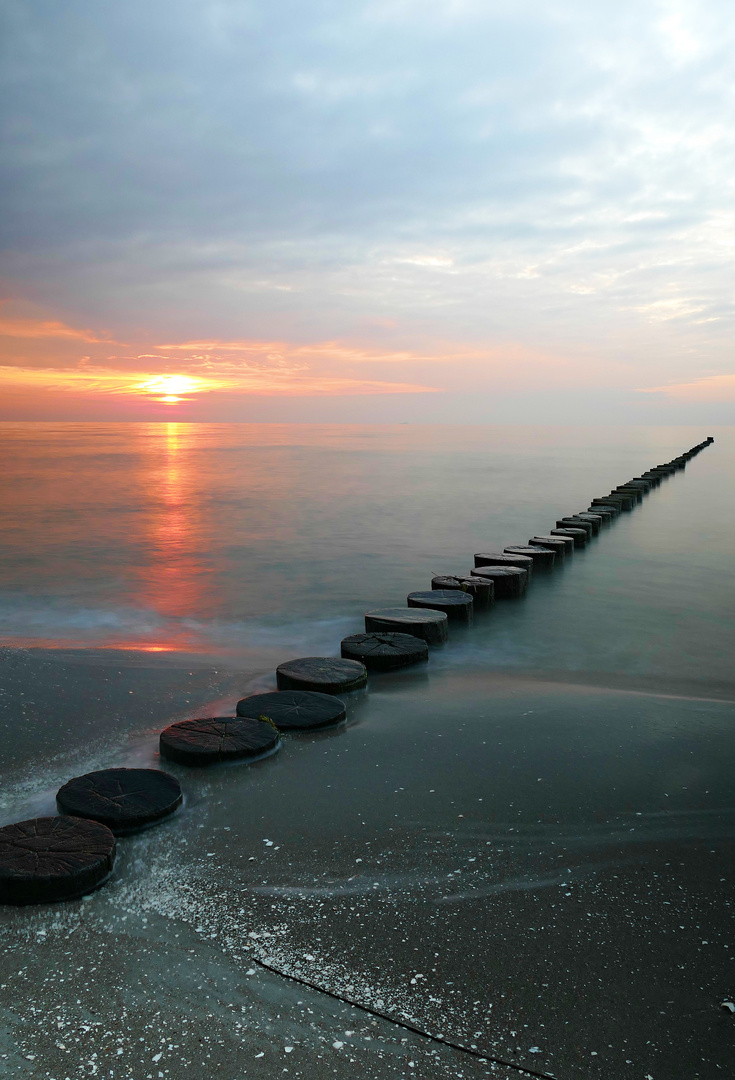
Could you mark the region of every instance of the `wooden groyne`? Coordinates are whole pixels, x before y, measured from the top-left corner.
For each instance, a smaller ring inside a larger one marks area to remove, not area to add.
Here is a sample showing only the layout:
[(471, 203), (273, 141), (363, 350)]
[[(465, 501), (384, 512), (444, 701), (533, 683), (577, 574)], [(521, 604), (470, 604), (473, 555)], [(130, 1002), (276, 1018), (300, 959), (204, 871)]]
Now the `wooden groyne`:
[[(339, 696), (366, 687), (370, 674), (399, 671), (430, 659), (430, 651), (448, 640), (450, 625), (472, 626), (474, 613), (487, 613), (499, 597), (512, 602), (522, 596), (537, 573), (551, 572), (610, 527), (621, 513), (631, 513), (661, 483), (678, 472), (715, 439), (710, 437), (670, 461), (661, 463), (591, 500), (588, 508), (558, 518), (554, 527), (523, 542), (510, 543), (500, 551), (474, 554), (474, 567), (465, 575), (435, 574), (428, 590), (409, 593), (405, 605), (366, 612), (364, 630), (342, 640), (340, 657), (298, 657), (277, 667), (277, 692), (250, 696), (238, 702), (236, 716), (195, 718), (170, 725), (159, 735), (160, 756), (185, 766), (201, 768), (226, 761), (254, 761), (281, 748), (281, 733), (312, 730), (344, 722), (348, 708)], [(58, 816), (29, 819), (0, 828), (0, 903), (20, 905), (74, 899), (93, 891), (108, 879), (113, 870), (117, 837), (152, 826), (174, 813), (182, 802), (180, 781), (162, 770), (117, 768), (98, 771), (70, 779), (57, 793)]]

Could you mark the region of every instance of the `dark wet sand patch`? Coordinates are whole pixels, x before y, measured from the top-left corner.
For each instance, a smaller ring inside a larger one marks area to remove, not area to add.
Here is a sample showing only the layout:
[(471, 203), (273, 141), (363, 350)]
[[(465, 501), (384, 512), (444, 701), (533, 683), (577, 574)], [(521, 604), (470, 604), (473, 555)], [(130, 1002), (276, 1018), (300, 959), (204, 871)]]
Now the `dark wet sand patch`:
[[(417, 683), (388, 675), (355, 705), (346, 726), (320, 738), (287, 739), (281, 754), (249, 769), (218, 771), (188, 779), (186, 807), (163, 828), (121, 841), (115, 877), (99, 894), (63, 907), (0, 913), (0, 971), (8, 993), (4, 1020), (8, 1075), (71, 1075), (84, 1062), (126, 1076), (195, 1075), (215, 1063), (223, 1076), (293, 1074), (316, 1079), (328, 1075), (445, 1077), (507, 1074), (432, 1047), (320, 996), (250, 968), (253, 955), (333, 989), (523, 1064), (564, 1077), (712, 1077), (726, 1074), (735, 1048), (735, 1025), (719, 1006), (735, 979), (735, 942), (731, 941), (734, 819), (732, 707), (722, 702), (565, 685), (523, 677), (442, 672)], [(88, 673), (75, 688), (72, 665), (66, 670), (70, 714), (76, 716)], [(124, 683), (114, 704), (125, 716)]]

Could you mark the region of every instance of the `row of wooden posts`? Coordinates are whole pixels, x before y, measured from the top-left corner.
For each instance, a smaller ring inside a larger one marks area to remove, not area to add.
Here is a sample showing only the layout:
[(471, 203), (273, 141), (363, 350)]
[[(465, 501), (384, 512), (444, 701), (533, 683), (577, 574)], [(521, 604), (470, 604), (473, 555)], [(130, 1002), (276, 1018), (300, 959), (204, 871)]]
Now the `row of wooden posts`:
[[(428, 661), (429, 649), (447, 640), (450, 623), (470, 625), (476, 611), (486, 611), (496, 599), (522, 597), (534, 574), (553, 568), (587, 543), (620, 514), (631, 511), (654, 488), (715, 440), (710, 437), (670, 461), (657, 465), (591, 502), (587, 510), (558, 519), (548, 533), (532, 536), (527, 544), (509, 545), (501, 551), (476, 553), (473, 568), (465, 575), (434, 575), (430, 590), (409, 593), (405, 606), (372, 610), (365, 614), (365, 630), (342, 640), (340, 657), (305, 657), (282, 663), (276, 670), (278, 691), (250, 696), (238, 702), (235, 717), (196, 718), (172, 724), (159, 734), (160, 756), (186, 766), (195, 767), (236, 760), (255, 760), (280, 748), (280, 732), (321, 729), (345, 721), (347, 709), (339, 695), (366, 686), (369, 672), (392, 671)], [(163, 770), (114, 768), (88, 773), (70, 780), (56, 794), (59, 815), (26, 820), (0, 828), (0, 903), (27, 904), (75, 899), (99, 887), (113, 872), (117, 837), (151, 826), (172, 814), (183, 802), (180, 780)]]

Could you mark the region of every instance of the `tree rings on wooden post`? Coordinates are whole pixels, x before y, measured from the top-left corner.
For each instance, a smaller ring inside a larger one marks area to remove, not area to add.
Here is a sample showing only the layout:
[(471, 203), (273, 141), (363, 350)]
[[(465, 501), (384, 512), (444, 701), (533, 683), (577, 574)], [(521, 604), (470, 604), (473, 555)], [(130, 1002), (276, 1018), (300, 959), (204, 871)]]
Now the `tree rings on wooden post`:
[(572, 516), (557, 520), (556, 528), (573, 528), (582, 529), (587, 535), (590, 539), (593, 534), (593, 525), (589, 522), (584, 521)]
[(20, 905), (74, 899), (93, 891), (108, 878), (113, 869), (116, 847), (115, 837), (107, 827), (98, 822), (70, 816), (34, 818), (0, 828), (0, 903)]
[(525, 593), (528, 582), (528, 572), (520, 567), (512, 565), (489, 565), (477, 567), (471, 570), (471, 575), (492, 580), (496, 597), (518, 597)]
[(554, 550), (538, 545), (510, 545), (505, 548), (504, 552), (514, 555), (516, 554), (525, 555), (531, 558), (535, 568), (544, 569), (548, 569), (554, 566), (556, 558)]
[(533, 569), (533, 561), (529, 556), (521, 555), (514, 555), (503, 552), (491, 552), (487, 553), (475, 553), (474, 560), (475, 567), (494, 566), (512, 566), (525, 570), (530, 580)]
[(256, 720), (265, 715), (279, 730), (292, 731), (313, 729), (336, 725), (346, 720), (346, 708), (344, 702), (333, 695), (310, 691), (291, 691), (287, 690), (254, 695), (237, 702), (236, 711), (238, 716)]
[(531, 537), (528, 544), (535, 547), (544, 547), (551, 551), (555, 552), (558, 563), (564, 562), (567, 554), (573, 552), (573, 542), (571, 538), (559, 537), (542, 536), (540, 537)]
[(609, 505), (607, 506), (602, 505), (598, 506), (591, 506), (587, 512), (596, 514), (597, 516), (601, 516), (606, 522), (608, 525), (619, 513), (619, 508)]
[(584, 529), (568, 527), (570, 528), (558, 528), (549, 530), (552, 536), (567, 536), (573, 538), (574, 548), (585, 547), (588, 539), (588, 534)]
[(432, 590), (444, 589), (466, 591), (472, 597), (475, 611), (485, 611), (494, 603), (494, 586), (491, 580), (478, 578), (455, 576), (436, 576), (432, 578)]
[(411, 592), (407, 597), (407, 603), (410, 608), (425, 608), (445, 612), (449, 620), (469, 625), (473, 619), (473, 599), (469, 593), (457, 590), (431, 590)]
[(598, 534), (602, 525), (605, 520), (603, 516), (589, 512), (582, 512), (571, 516), (578, 520), (585, 521), (592, 525), (594, 534)]
[(426, 642), (411, 634), (395, 632), (369, 633), (351, 635), (341, 641), (341, 653), (343, 657), (362, 662), (369, 671), (392, 671), (428, 660), (428, 646)]
[(593, 499), (590, 505), (590, 512), (597, 512), (598, 508), (602, 510), (612, 511), (614, 516), (618, 516), (622, 511), (622, 507), (618, 501), (608, 498), (606, 499)]
[(367, 633), (388, 631), (408, 633), (423, 639), (430, 645), (443, 644), (448, 638), (448, 621), (446, 613), (435, 610), (411, 608), (407, 606), (373, 610), (365, 614), (365, 626)]
[(183, 801), (181, 787), (177, 779), (164, 771), (154, 769), (114, 768), (90, 773), (74, 778), (61, 787), (57, 793), (57, 805), (62, 813), (101, 822), (118, 836), (144, 828), (173, 813)]
[(306, 657), (284, 662), (276, 670), (277, 683), (279, 690), (297, 689), (310, 690), (331, 694), (345, 693), (365, 687), (367, 680), (367, 673), (364, 665), (358, 661), (329, 657)]
[(273, 724), (265, 720), (235, 717), (217, 717), (186, 720), (171, 725), (161, 732), (159, 743), (161, 755), (169, 759), (189, 766), (204, 766), (226, 761), (232, 761), (260, 756), (279, 746), (279, 733)]
[(617, 491), (611, 491), (608, 495), (603, 498), (603, 502), (615, 504), (619, 505), (622, 510), (628, 511), (632, 509), (636, 502), (635, 497), (630, 493), (624, 493)]
[(586, 516), (577, 514), (570, 514), (564, 520), (570, 523), (572, 527), (578, 526), (582, 528), (587, 528), (590, 536), (594, 536), (599, 533), (601, 525), (601, 518), (597, 515), (594, 521), (588, 519)]
[[(612, 493), (602, 500), (604, 505), (612, 505), (617, 506), (620, 512), (625, 511), (630, 511), (634, 504), (633, 500), (628, 497), (620, 495), (620, 493), (612, 494)], [(593, 506), (596, 504), (593, 500)]]
[(625, 495), (630, 495), (635, 503), (641, 503), (643, 499), (643, 492), (639, 488), (627, 485), (621, 485), (612, 490)]

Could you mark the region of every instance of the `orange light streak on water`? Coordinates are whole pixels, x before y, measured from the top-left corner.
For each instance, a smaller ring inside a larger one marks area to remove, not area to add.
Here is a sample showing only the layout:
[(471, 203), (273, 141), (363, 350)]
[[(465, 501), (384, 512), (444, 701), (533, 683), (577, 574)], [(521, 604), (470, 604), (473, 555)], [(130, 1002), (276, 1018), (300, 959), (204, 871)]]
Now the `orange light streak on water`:
[[(164, 617), (179, 618), (196, 613), (203, 618), (212, 616), (215, 606), (210, 590), (212, 569), (201, 538), (202, 516), (198, 489), (200, 483), (192, 457), (192, 435), (190, 426), (172, 422), (163, 427), (162, 437), (153, 439), (149, 445), (148, 468), (141, 479), (150, 500), (150, 512), (147, 516), (149, 560), (139, 590), (134, 598), (143, 608), (151, 608)], [(166, 648), (182, 648), (181, 642), (166, 642)]]

